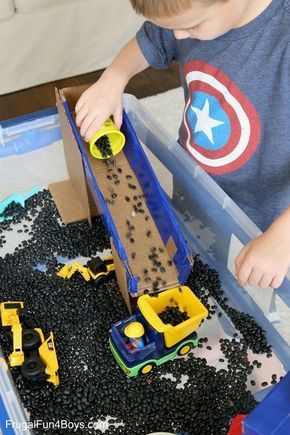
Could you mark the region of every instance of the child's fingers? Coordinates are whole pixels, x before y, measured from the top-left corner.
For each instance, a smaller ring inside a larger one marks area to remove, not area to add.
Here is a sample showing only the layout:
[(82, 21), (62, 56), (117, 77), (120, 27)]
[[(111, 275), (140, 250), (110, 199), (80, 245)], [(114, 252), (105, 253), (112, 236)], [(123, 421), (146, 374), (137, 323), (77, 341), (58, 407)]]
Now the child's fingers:
[(97, 131), (101, 128), (104, 123), (106, 119), (107, 118), (101, 117), (98, 114), (92, 121), (90, 125), (88, 127), (84, 135), (85, 140), (88, 142)]
[(285, 275), (278, 275), (274, 277), (270, 284), (270, 288), (271, 287), (274, 289), (279, 288), (281, 286), (284, 279)]
[(246, 262), (244, 263), (243, 263), (239, 270), (237, 274), (237, 280), (240, 285), (240, 286), (244, 286), (247, 284), (249, 276), (252, 270), (252, 267), (250, 263)]
[(241, 286), (245, 286), (252, 271), (252, 265), (247, 259), (247, 251), (246, 246), (240, 253), (237, 258), (236, 261), (237, 266), (236, 271), (236, 276), (237, 280)]
[(88, 111), (88, 110), (84, 105), (81, 110), (77, 113), (76, 118), (76, 123), (78, 127), (81, 127), (83, 121), (87, 115)]
[(76, 106), (75, 107), (75, 111), (76, 113), (80, 111), (84, 104), (84, 98), (81, 96), (77, 102)]
[(263, 275), (262, 272), (254, 268), (253, 268), (249, 275), (248, 280), (247, 278), (247, 283), (252, 286), (256, 286), (261, 280)]
[(263, 288), (264, 289), (270, 286), (271, 282), (273, 278), (273, 274), (264, 274), (261, 279), (259, 283), (259, 287)]
[(113, 116), (114, 122), (117, 129), (120, 129), (122, 124), (123, 118), (123, 113), (122, 109), (118, 110), (113, 114)]
[(92, 111), (92, 110), (88, 112), (86, 116), (83, 120), (81, 124), (80, 132), (82, 137), (86, 137), (86, 134), (88, 130), (91, 125), (99, 115), (100, 114), (96, 111)]
[(246, 255), (248, 250), (247, 245), (240, 251), (240, 252), (237, 256), (235, 260), (235, 272), (236, 276), (237, 276), (243, 261)]

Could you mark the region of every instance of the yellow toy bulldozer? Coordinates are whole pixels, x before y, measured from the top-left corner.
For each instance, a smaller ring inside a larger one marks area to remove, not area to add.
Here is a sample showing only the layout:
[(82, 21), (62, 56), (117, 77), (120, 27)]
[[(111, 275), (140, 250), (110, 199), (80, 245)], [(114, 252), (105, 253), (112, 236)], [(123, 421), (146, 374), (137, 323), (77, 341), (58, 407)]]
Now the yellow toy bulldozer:
[(13, 351), (8, 357), (10, 366), (15, 367), (20, 366), (23, 376), (30, 381), (38, 382), (45, 381), (50, 382), (55, 386), (59, 385), (58, 367), (59, 367), (55, 349), (53, 333), (51, 331), (48, 338), (45, 340), (44, 335), (41, 329), (32, 327), (31, 316), (26, 312), (23, 302), (9, 302), (0, 303), (0, 311), (2, 326), (11, 328), (13, 343)]
[(70, 279), (74, 273), (78, 271), (83, 277), (87, 281), (94, 280), (94, 284), (97, 286), (103, 283), (112, 276), (115, 272), (115, 268), (112, 255), (102, 259), (99, 257), (95, 257), (88, 261), (86, 266), (83, 266), (76, 262), (74, 262), (71, 266), (65, 265), (57, 272), (57, 276), (59, 276), (63, 278)]

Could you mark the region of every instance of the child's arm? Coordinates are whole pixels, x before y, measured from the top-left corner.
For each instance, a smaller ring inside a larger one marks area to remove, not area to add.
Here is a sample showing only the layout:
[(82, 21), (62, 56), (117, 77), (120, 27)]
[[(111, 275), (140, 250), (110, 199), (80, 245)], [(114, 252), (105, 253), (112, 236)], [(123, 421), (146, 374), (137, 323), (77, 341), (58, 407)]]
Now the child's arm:
[(290, 265), (290, 205), (273, 223), (264, 233), (246, 245), (239, 254), (236, 259), (236, 276), (239, 283), (242, 287), (247, 284), (252, 285), (258, 285), (263, 288), (270, 286), (277, 289), (282, 283)]
[(122, 96), (126, 85), (131, 77), (148, 67), (149, 65), (142, 53), (134, 36), (122, 49), (108, 68), (104, 72), (98, 81), (95, 83), (82, 94), (76, 105), (76, 122), (80, 129), (80, 133), (88, 142), (95, 132), (100, 129), (107, 118), (112, 115), (117, 128), (120, 128), (122, 121)]

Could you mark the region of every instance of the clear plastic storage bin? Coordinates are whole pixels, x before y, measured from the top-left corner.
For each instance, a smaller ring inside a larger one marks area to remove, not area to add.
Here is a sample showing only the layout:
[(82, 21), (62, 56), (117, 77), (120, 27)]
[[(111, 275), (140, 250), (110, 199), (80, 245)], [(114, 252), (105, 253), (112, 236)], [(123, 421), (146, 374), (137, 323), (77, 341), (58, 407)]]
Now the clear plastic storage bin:
[[(190, 246), (194, 253), (199, 253), (202, 260), (218, 271), (223, 288), (232, 306), (253, 316), (263, 329), (267, 330), (267, 338), (286, 372), (290, 367), (290, 335), (286, 329), (289, 324), (290, 286), (287, 278), (280, 289), (274, 292), (268, 292), (266, 305), (263, 290), (253, 296), (250, 290), (241, 288), (228, 268), (233, 259), (232, 248), (235, 238), (244, 244), (259, 234), (259, 230), (253, 223), (199, 166), (190, 158), (186, 152), (158, 123), (142, 106), (134, 96), (124, 95), (124, 107), (135, 130), (153, 167), (161, 185), (172, 203), (173, 208)], [(6, 159), (19, 159), (21, 153), (31, 153), (31, 160), (38, 147), (56, 146), (61, 149), (59, 120), (55, 108), (7, 121), (0, 125), (0, 166), (6, 164)], [(15, 428), (7, 425), (7, 421), (26, 422), (26, 415), (9, 375), (9, 371), (0, 350), (0, 433), (9, 434), (27, 434), (32, 432), (22, 424)], [(12, 194), (18, 189), (12, 177), (16, 175), (11, 173)], [(24, 187), (19, 172), (17, 180), (19, 191)], [(230, 326), (230, 322), (220, 327), (223, 331)], [(64, 162), (62, 150), (59, 157)], [(44, 180), (39, 187), (46, 187)], [(63, 180), (67, 177), (64, 169)], [(4, 199), (1, 192), (0, 202)], [(46, 180), (51, 183), (57, 180)], [(5, 184), (9, 184), (9, 180), (5, 180)], [(220, 326), (216, 324), (216, 331)], [(268, 393), (268, 388), (263, 393)]]

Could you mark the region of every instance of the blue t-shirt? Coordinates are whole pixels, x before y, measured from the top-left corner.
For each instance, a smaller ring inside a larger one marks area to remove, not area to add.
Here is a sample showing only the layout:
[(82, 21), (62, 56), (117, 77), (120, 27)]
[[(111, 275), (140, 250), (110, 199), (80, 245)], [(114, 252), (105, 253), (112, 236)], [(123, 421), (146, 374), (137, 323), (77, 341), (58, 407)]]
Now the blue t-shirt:
[(137, 34), (137, 41), (145, 57), (151, 66), (157, 68), (168, 68), (174, 58), (179, 62), (181, 79), (184, 88), (185, 108), (179, 135), (179, 141), (188, 152), (263, 231), (267, 228), (290, 203), (290, 0), (272, 0), (271, 4), (254, 20), (242, 27), (234, 29), (212, 41), (202, 41), (188, 38), (178, 41), (171, 30), (163, 29), (146, 21)]

